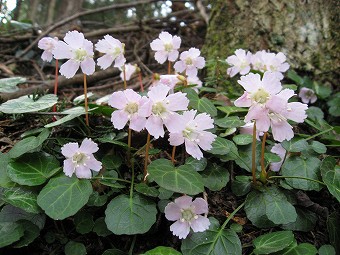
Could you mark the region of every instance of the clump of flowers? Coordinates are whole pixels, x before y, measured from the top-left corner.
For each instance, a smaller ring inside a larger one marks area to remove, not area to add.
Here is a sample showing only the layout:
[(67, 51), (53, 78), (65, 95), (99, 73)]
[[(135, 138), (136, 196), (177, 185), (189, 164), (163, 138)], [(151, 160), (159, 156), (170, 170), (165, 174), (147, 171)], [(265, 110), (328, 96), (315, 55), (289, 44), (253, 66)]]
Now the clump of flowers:
[(185, 72), (187, 76), (197, 76), (198, 69), (202, 69), (205, 65), (205, 61), (204, 57), (200, 56), (200, 50), (196, 48), (191, 48), (187, 51), (185, 51), (180, 54), (180, 60), (175, 63), (174, 66), (175, 70), (180, 73)]
[(104, 37), (105, 38), (98, 41), (95, 46), (96, 50), (104, 54), (102, 57), (98, 58), (97, 62), (98, 64), (102, 69), (107, 69), (114, 61), (114, 67), (119, 67), (123, 66), (126, 61), (125, 57), (124, 56), (124, 44), (122, 43), (118, 40), (109, 35), (105, 35)]
[(171, 221), (176, 221), (170, 227), (170, 229), (174, 235), (179, 237), (181, 239), (185, 239), (189, 234), (191, 229), (195, 232), (203, 232), (209, 228), (210, 224), (209, 219), (200, 214), (208, 214), (208, 205), (206, 201), (201, 198), (196, 198), (193, 202), (191, 197), (185, 195), (178, 198), (168, 204), (165, 208), (165, 217)]
[(53, 58), (53, 53), (52, 53), (58, 41), (58, 38), (56, 37), (44, 37), (38, 41), (38, 48), (44, 50), (41, 56), (42, 60), (49, 62), (51, 62)]
[(174, 146), (178, 146), (185, 143), (186, 152), (192, 156), (197, 159), (203, 158), (203, 154), (200, 148), (206, 151), (210, 150), (212, 147), (211, 143), (215, 140), (216, 136), (210, 132), (205, 130), (211, 129), (214, 127), (213, 120), (209, 115), (205, 113), (197, 114), (197, 110), (192, 110), (186, 111), (180, 117), (178, 124), (178, 128), (177, 132), (170, 132), (169, 143)]
[(314, 91), (314, 90), (304, 87), (302, 87), (299, 92), (298, 96), (300, 97), (302, 102), (306, 104), (313, 103), (315, 103), (317, 99), (317, 97)]
[(72, 78), (80, 67), (83, 73), (89, 75), (93, 74), (95, 70), (95, 62), (93, 59), (94, 54), (92, 42), (86, 39), (83, 34), (77, 31), (68, 32), (64, 38), (64, 41), (58, 41), (55, 46), (54, 50), (52, 52), (55, 59), (68, 59), (60, 68), (60, 73), (67, 78)]
[(159, 38), (156, 39), (151, 42), (150, 46), (152, 50), (156, 51), (155, 54), (155, 58), (158, 63), (162, 64), (167, 60), (173, 62), (178, 58), (180, 45), (181, 45), (181, 38), (177, 36), (173, 36), (169, 33), (164, 31), (159, 34)]
[(71, 177), (74, 173), (79, 178), (84, 178), (88, 179), (92, 177), (92, 173), (91, 170), (98, 172), (102, 167), (102, 163), (94, 158), (93, 153), (97, 152), (99, 148), (97, 144), (90, 139), (85, 138), (79, 147), (78, 143), (67, 143), (61, 148), (61, 152), (66, 158), (64, 161), (63, 171), (65, 175)]

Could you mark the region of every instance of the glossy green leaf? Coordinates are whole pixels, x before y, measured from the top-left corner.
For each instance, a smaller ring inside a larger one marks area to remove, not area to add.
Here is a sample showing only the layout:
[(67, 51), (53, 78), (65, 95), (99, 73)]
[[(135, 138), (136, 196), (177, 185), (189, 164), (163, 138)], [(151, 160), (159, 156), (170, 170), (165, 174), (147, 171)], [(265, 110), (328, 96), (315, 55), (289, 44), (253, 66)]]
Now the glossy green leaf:
[(262, 235), (256, 238), (253, 242), (254, 246), (255, 246), (254, 253), (257, 254), (270, 254), (275, 252), (280, 251), (289, 246), (294, 240), (294, 235), (292, 231), (276, 231), (278, 232), (274, 232)]
[(105, 194), (101, 195), (96, 191), (91, 194), (88, 202), (87, 205), (91, 206), (95, 206), (99, 207), (104, 205), (107, 201), (108, 197), (108, 194)]
[(108, 230), (107, 226), (105, 222), (105, 218), (103, 217), (97, 218), (94, 224), (93, 231), (94, 232), (99, 236), (105, 237), (112, 234), (112, 232)]
[(73, 215), (79, 211), (87, 202), (92, 192), (92, 186), (89, 180), (83, 180), (73, 177), (59, 176), (61, 177), (52, 178), (48, 183), (41, 191), (38, 196), (38, 204), (45, 212), (48, 216), (56, 220), (61, 220)]
[(166, 189), (172, 191), (186, 194), (191, 195), (195, 195), (199, 193), (203, 192), (204, 188), (203, 180), (200, 174), (195, 171), (191, 166), (183, 165), (177, 168), (172, 165), (171, 161), (164, 159), (159, 159), (152, 162), (148, 167), (148, 171), (149, 175), (157, 184)]
[(215, 155), (225, 155), (229, 153), (231, 149), (231, 144), (233, 144), (232, 142), (226, 139), (220, 137), (216, 137), (212, 144), (212, 147), (208, 152)]
[(51, 132), (47, 129), (43, 129), (43, 131), (36, 137), (34, 136), (25, 138), (14, 145), (14, 146), (9, 152), (10, 159), (11, 158), (17, 158), (28, 152), (33, 152), (38, 149), (49, 136)]
[(81, 243), (72, 241), (69, 241), (65, 246), (64, 253), (65, 251), (65, 255), (83, 255), (87, 254), (85, 245)]
[(307, 232), (312, 230), (315, 226), (316, 222), (318, 218), (315, 213), (312, 212), (306, 209), (304, 209), (296, 208), (297, 216), (296, 221), (281, 226), (281, 228), (286, 229), (284, 230), (302, 231)]
[(225, 168), (213, 163), (208, 166), (201, 174), (203, 179), (204, 185), (206, 187), (213, 191), (218, 191), (225, 187), (229, 181), (230, 176), (229, 171)]
[(17, 85), (26, 81), (26, 78), (22, 77), (13, 77), (9, 78), (4, 78), (0, 79), (0, 93), (12, 93), (18, 91), (19, 89), (17, 86)]
[[(320, 172), (319, 168), (321, 163), (319, 159), (314, 157), (311, 157), (307, 159), (304, 159), (300, 157), (288, 157), (282, 166), (282, 175), (287, 176), (302, 177), (317, 180), (319, 180)], [(292, 187), (297, 189), (308, 190), (314, 190), (318, 191), (323, 187), (318, 183), (304, 179), (294, 178), (287, 178), (286, 181)]]
[(247, 176), (243, 176), (239, 175), (238, 177), (237, 175), (231, 184), (231, 189), (233, 193), (237, 196), (241, 196), (245, 195), (249, 192), (251, 191), (252, 186), (252, 182), (251, 177)]
[(317, 141), (313, 141), (311, 145), (312, 149), (316, 152), (320, 154), (326, 153), (327, 152), (327, 148), (324, 144)]
[(17, 187), (15, 188), (5, 189), (3, 193), (3, 197), (2, 199), (6, 202), (12, 205), (20, 208), (30, 213), (37, 213), (41, 212), (41, 210), (38, 205), (37, 202), (37, 194), (27, 190), (22, 189), (22, 188)]
[(40, 185), (44, 183), (48, 179), (60, 170), (60, 165), (58, 160), (54, 156), (46, 154), (40, 153), (34, 153), (32, 154), (28, 154), (24, 155), (18, 159), (9, 163), (7, 170), (9, 176), (13, 181), (22, 185), (33, 186)]
[(247, 145), (252, 143), (253, 137), (252, 135), (248, 134), (241, 134), (237, 135), (233, 137), (233, 142), (234, 140), (235, 144), (240, 145)]
[(0, 248), (4, 247), (13, 243), (19, 240), (24, 234), (24, 228), (21, 224), (13, 222), (0, 222)]
[(198, 160), (192, 157), (188, 157), (185, 162), (185, 165), (189, 165), (190, 166), (197, 171), (197, 172), (202, 171), (206, 168), (207, 164), (207, 159), (205, 158), (201, 158), (203, 159)]
[(276, 255), (316, 255), (317, 253), (317, 249), (312, 244), (308, 243), (302, 243), (298, 245), (293, 245), (292, 247), (288, 247), (280, 251), (281, 252), (273, 253)]
[(325, 158), (322, 162), (320, 169), (321, 169), (321, 173), (324, 183), (326, 184), (329, 191), (340, 203), (340, 168), (337, 164), (336, 166), (336, 161), (334, 157), (328, 157)]
[(159, 246), (155, 248), (144, 253), (143, 255), (181, 255), (181, 253), (170, 247)]
[(7, 172), (7, 168), (10, 161), (10, 158), (8, 153), (4, 154), (0, 152), (0, 187), (4, 188), (8, 188), (12, 187), (16, 185), (9, 177)]
[(102, 160), (103, 165), (106, 169), (113, 170), (118, 170), (121, 165), (122, 165), (122, 161), (121, 157), (120, 157), (116, 155), (105, 155)]
[(35, 101), (34, 102), (32, 94), (29, 98), (27, 95), (14, 99), (8, 101), (0, 105), (0, 112), (3, 112), (7, 114), (14, 114), (23, 113), (34, 112), (47, 109), (51, 107), (56, 104), (58, 99), (56, 95), (52, 94), (46, 94)]
[(21, 224), (24, 230), (24, 234), (22, 238), (17, 242), (13, 245), (13, 247), (18, 248), (24, 247), (29, 245), (31, 243), (39, 236), (40, 232), (40, 230), (36, 225), (29, 221), (26, 220), (22, 220), (17, 223)]
[[(251, 172), (252, 166), (252, 145), (250, 144), (251, 145), (239, 146), (238, 149), (239, 149), (238, 152), (239, 156), (236, 158), (235, 163), (243, 169), (244, 169), (249, 172)], [(259, 165), (259, 162), (261, 150), (261, 144), (262, 143), (258, 142), (256, 144), (256, 165)]]
[(340, 250), (340, 241), (339, 243), (340, 237), (340, 227), (339, 229), (340, 223), (340, 216), (338, 212), (332, 212), (327, 219), (327, 228), (329, 235), (329, 239), (330, 243), (334, 246), (336, 250)]
[(241, 126), (245, 124), (244, 121), (240, 120), (241, 119), (237, 116), (234, 116), (230, 117), (226, 117), (219, 119), (216, 120), (215, 123), (218, 126), (224, 128), (236, 128)]
[(336, 252), (333, 246), (331, 245), (323, 245), (319, 248), (318, 253), (320, 255), (336, 255)]
[(85, 234), (91, 232), (93, 228), (94, 225), (93, 216), (91, 213), (85, 211), (81, 211), (77, 213), (74, 218), (74, 223), (76, 227), (76, 231), (81, 234)]
[(159, 192), (155, 187), (151, 187), (149, 186), (145, 183), (139, 183), (135, 185), (135, 190), (140, 193), (144, 195), (154, 197), (158, 197), (159, 193)]
[(227, 114), (228, 117), (231, 114), (236, 113), (240, 113), (244, 112), (242, 113), (248, 112), (248, 109), (234, 106), (218, 106), (217, 109)]
[(125, 235), (141, 234), (146, 233), (156, 221), (156, 217), (157, 211), (155, 203), (150, 200), (144, 198), (138, 194), (135, 194), (131, 197), (123, 194), (118, 196), (111, 200), (107, 207), (105, 211), (105, 221), (107, 225), (107, 228), (115, 234), (118, 235), (127, 234)]
[(53, 127), (58, 126), (74, 119), (82, 115), (83, 114), (71, 114), (67, 115), (57, 120), (45, 125), (44, 127), (46, 128), (50, 128)]
[(183, 255), (219, 255), (223, 254), (234, 255), (242, 255), (242, 250), (241, 243), (235, 231), (229, 230), (221, 229), (217, 220), (213, 218), (209, 218), (211, 223), (209, 229), (203, 232), (192, 233), (192, 234), (182, 241), (182, 245), (181, 248)]
[(190, 100), (189, 105), (193, 108), (197, 110), (201, 113), (207, 113), (213, 117), (217, 115), (217, 110), (215, 106), (209, 99), (204, 97), (200, 98), (196, 92), (192, 89), (185, 89), (183, 90), (186, 94), (187, 92), (187, 98)]

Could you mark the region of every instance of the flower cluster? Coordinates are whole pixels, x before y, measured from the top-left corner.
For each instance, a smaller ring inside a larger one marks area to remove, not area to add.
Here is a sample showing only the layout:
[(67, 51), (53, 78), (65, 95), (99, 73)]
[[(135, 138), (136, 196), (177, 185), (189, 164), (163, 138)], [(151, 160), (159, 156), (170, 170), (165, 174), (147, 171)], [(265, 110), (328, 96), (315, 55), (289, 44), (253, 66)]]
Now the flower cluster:
[(276, 54), (271, 52), (266, 52), (265, 50), (259, 51), (254, 54), (248, 51), (242, 49), (238, 49), (235, 51), (235, 55), (229, 56), (226, 61), (231, 67), (227, 69), (227, 73), (232, 77), (239, 73), (242, 75), (245, 75), (249, 73), (251, 69), (259, 71), (264, 73), (268, 71), (273, 72), (281, 81), (283, 78), (283, 73), (289, 69), (289, 65), (286, 61), (286, 56), (281, 52)]
[(185, 239), (188, 235), (190, 231), (190, 227), (194, 232), (203, 232), (209, 228), (210, 224), (209, 219), (200, 214), (208, 214), (208, 205), (206, 201), (201, 198), (196, 198), (193, 202), (191, 196), (183, 196), (178, 198), (174, 202), (170, 202), (165, 208), (165, 217), (171, 221), (176, 221), (170, 227), (170, 229), (174, 235), (179, 237), (181, 239)]

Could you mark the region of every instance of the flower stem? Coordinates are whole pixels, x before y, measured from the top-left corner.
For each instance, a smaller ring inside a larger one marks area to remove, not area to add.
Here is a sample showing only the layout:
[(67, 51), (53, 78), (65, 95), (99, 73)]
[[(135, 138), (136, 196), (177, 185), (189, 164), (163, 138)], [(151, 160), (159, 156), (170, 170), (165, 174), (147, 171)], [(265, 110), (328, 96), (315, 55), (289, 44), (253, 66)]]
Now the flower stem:
[(267, 132), (264, 132), (262, 143), (261, 152), (261, 179), (264, 183), (266, 180), (267, 173), (266, 171), (264, 161), (265, 146), (266, 142)]
[(144, 88), (142, 78), (142, 74), (140, 70), (138, 73), (138, 77), (140, 85), (140, 88), (141, 92), (144, 92)]
[(144, 170), (143, 181), (146, 182), (146, 178), (148, 173), (147, 172), (148, 159), (149, 155), (150, 140), (151, 138), (150, 134), (148, 133), (146, 146), (145, 149), (145, 155)]
[(271, 176), (267, 179), (282, 179), (286, 178), (297, 179), (301, 179), (310, 181), (318, 183), (322, 185), (326, 185), (325, 186), (327, 185), (323, 182), (313, 179), (305, 177), (299, 176)]
[(256, 123), (254, 120), (253, 133), (252, 150), (252, 176), (253, 182), (255, 185), (256, 181)]
[(130, 199), (132, 199), (133, 194), (134, 180), (135, 176), (134, 175), (134, 162), (132, 159), (131, 164), (131, 169), (132, 173), (131, 174), (132, 176), (130, 190)]
[(127, 158), (129, 163), (130, 163), (131, 157), (131, 141), (132, 137), (130, 136), (132, 136), (132, 132), (130, 128), (128, 130), (128, 147)]
[[(55, 62), (56, 67), (55, 70), (55, 77), (54, 90), (54, 94), (57, 95), (58, 85), (58, 59), (56, 59)], [(53, 107), (52, 111), (55, 112), (56, 112), (56, 103)]]
[(171, 160), (174, 165), (175, 159), (176, 146), (173, 146), (172, 153), (172, 155)]
[(168, 59), (168, 74), (171, 74), (171, 63)]
[(91, 179), (106, 180), (114, 180), (128, 183), (132, 183), (130, 181), (123, 179), (111, 177), (106, 177), (102, 175), (100, 176), (96, 176), (91, 178)]
[(124, 85), (124, 89), (127, 89), (126, 72), (125, 68), (126, 70), (125, 65), (124, 63), (123, 67), (123, 71)]
[(86, 125), (89, 126), (88, 108), (88, 104), (87, 91), (87, 85), (86, 74), (84, 74), (84, 92), (85, 108), (85, 115)]
[(230, 220), (231, 219), (232, 219), (237, 212), (245, 205), (245, 202), (244, 202), (234, 210), (229, 216), (223, 224), (220, 229), (220, 231), (223, 231), (226, 226)]

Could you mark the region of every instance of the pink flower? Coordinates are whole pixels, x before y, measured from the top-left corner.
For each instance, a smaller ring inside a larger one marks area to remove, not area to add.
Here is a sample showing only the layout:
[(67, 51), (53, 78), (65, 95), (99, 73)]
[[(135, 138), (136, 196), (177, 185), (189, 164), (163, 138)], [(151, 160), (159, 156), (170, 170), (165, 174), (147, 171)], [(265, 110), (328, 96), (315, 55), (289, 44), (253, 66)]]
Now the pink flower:
[(242, 49), (238, 49), (235, 51), (235, 55), (229, 56), (226, 60), (226, 61), (229, 65), (233, 66), (227, 69), (227, 73), (232, 77), (239, 73), (242, 75), (248, 74), (250, 70), (250, 68), (252, 53), (248, 51), (248, 52)]
[(267, 52), (263, 50), (258, 52), (253, 55), (252, 60), (253, 69), (258, 70), (264, 72), (269, 71), (274, 73), (282, 81), (283, 77), (282, 73), (286, 72), (289, 68), (289, 64), (287, 63), (286, 62), (286, 56), (281, 52), (280, 52), (276, 54), (275, 53)]
[(52, 51), (53, 51), (58, 41), (58, 39), (57, 37), (51, 38), (53, 37), (44, 37), (38, 41), (38, 48), (43, 49), (44, 51), (41, 56), (42, 60), (49, 62), (51, 62), (53, 57)]
[(180, 56), (180, 60), (175, 63), (174, 67), (177, 73), (178, 72), (183, 72), (185, 71), (187, 76), (197, 76), (197, 69), (202, 69), (205, 65), (205, 60), (204, 58), (200, 56), (200, 50), (196, 48), (191, 48), (187, 51), (182, 52)]
[(157, 139), (159, 136), (163, 137), (165, 132), (164, 133), (163, 123), (170, 132), (176, 132), (178, 129), (178, 123), (179, 115), (176, 111), (183, 111), (187, 109), (189, 102), (187, 98), (185, 93), (179, 92), (169, 95), (170, 88), (164, 84), (160, 84), (160, 85), (152, 87), (148, 93), (149, 101), (142, 106), (141, 107), (141, 115), (147, 117), (148, 117), (145, 127), (151, 135)]
[(150, 46), (152, 50), (156, 51), (155, 56), (156, 61), (161, 64), (163, 64), (167, 59), (172, 62), (176, 60), (177, 59), (179, 54), (178, 50), (180, 47), (181, 41), (180, 37), (176, 36), (173, 36), (167, 32), (161, 32), (159, 35), (159, 39), (156, 39), (151, 42)]
[(202, 81), (196, 76), (190, 76), (188, 77), (187, 78), (187, 84), (190, 85), (197, 85), (193, 87), (190, 87), (195, 90), (197, 93), (198, 91), (198, 89), (202, 87)]
[(52, 52), (55, 59), (70, 59), (62, 65), (61, 64), (60, 73), (67, 78), (73, 77), (79, 68), (80, 66), (83, 73), (89, 75), (93, 74), (95, 70), (95, 62), (93, 59), (94, 52), (93, 51), (93, 45), (90, 41), (85, 39), (83, 34), (77, 31), (72, 31), (67, 33), (65, 37), (64, 36), (64, 41), (58, 41), (53, 51)]
[[(246, 125), (240, 126), (240, 134), (248, 134), (253, 135), (253, 132), (254, 122), (249, 122), (245, 124)], [(259, 136), (263, 136), (263, 132), (262, 132), (257, 129), (256, 130), (256, 139), (260, 141), (260, 140)]]
[(281, 167), (286, 154), (286, 150), (283, 148), (281, 144), (276, 143), (272, 148), (270, 151), (273, 153), (277, 154), (281, 159), (279, 162), (270, 163), (270, 169), (273, 171), (277, 172), (279, 171)]
[(114, 67), (119, 67), (123, 66), (126, 60), (124, 56), (124, 44), (122, 43), (118, 40), (109, 35), (105, 35), (104, 37), (105, 38), (98, 41), (95, 46), (96, 50), (102, 53), (105, 53), (102, 57), (98, 58), (97, 62), (98, 64), (102, 69), (106, 69), (115, 61)]
[(185, 111), (180, 117), (178, 124), (178, 132), (170, 132), (169, 143), (174, 146), (178, 146), (185, 143), (186, 152), (192, 156), (197, 159), (203, 158), (203, 154), (200, 148), (206, 151), (212, 149), (212, 142), (215, 140), (216, 136), (210, 132), (204, 130), (211, 129), (214, 127), (212, 118), (208, 114), (204, 113), (199, 114), (196, 116), (197, 110), (191, 110), (189, 111)]
[(170, 227), (170, 229), (174, 235), (179, 237), (181, 239), (185, 239), (188, 235), (190, 231), (190, 227), (194, 232), (203, 232), (209, 228), (210, 224), (209, 219), (199, 214), (204, 214), (208, 213), (208, 205), (206, 201), (201, 198), (196, 198), (193, 202), (191, 197), (184, 195), (184, 196), (177, 198), (174, 202), (170, 202), (165, 208), (165, 217), (171, 221), (175, 221)]
[(118, 68), (121, 70), (120, 78), (123, 80), (124, 80), (124, 74), (123, 70), (125, 67), (125, 75), (126, 81), (130, 80), (132, 75), (137, 72), (137, 65), (127, 64), (124, 65)]
[(312, 103), (316, 102), (317, 98), (314, 91), (311, 89), (304, 87), (302, 87), (298, 95), (301, 99), (302, 102), (306, 104), (311, 103)]
[(78, 143), (68, 143), (64, 145), (61, 149), (61, 153), (67, 158), (64, 160), (64, 164), (63, 171), (65, 175), (71, 177), (75, 173), (78, 178), (84, 178), (89, 179), (92, 175), (91, 170), (98, 172), (102, 167), (102, 163), (95, 159), (93, 155), (97, 150), (98, 152), (98, 147), (96, 143), (94, 143), (91, 139), (85, 138), (79, 148)]
[(156, 80), (153, 85), (153, 86), (157, 86), (161, 84), (168, 86), (170, 89), (174, 89), (174, 87), (178, 84), (183, 82), (177, 77), (180, 75), (176, 74), (173, 74), (175, 75), (161, 75), (159, 76), (159, 80)]
[(113, 124), (116, 129), (121, 129), (125, 126), (128, 121), (130, 121), (129, 128), (138, 132), (142, 130), (145, 126), (146, 122), (146, 118), (139, 115), (141, 105), (145, 103), (148, 99), (145, 97), (140, 96), (140, 95), (131, 89), (127, 89), (123, 91), (114, 92), (108, 100), (108, 104), (117, 109), (112, 113), (111, 120)]

